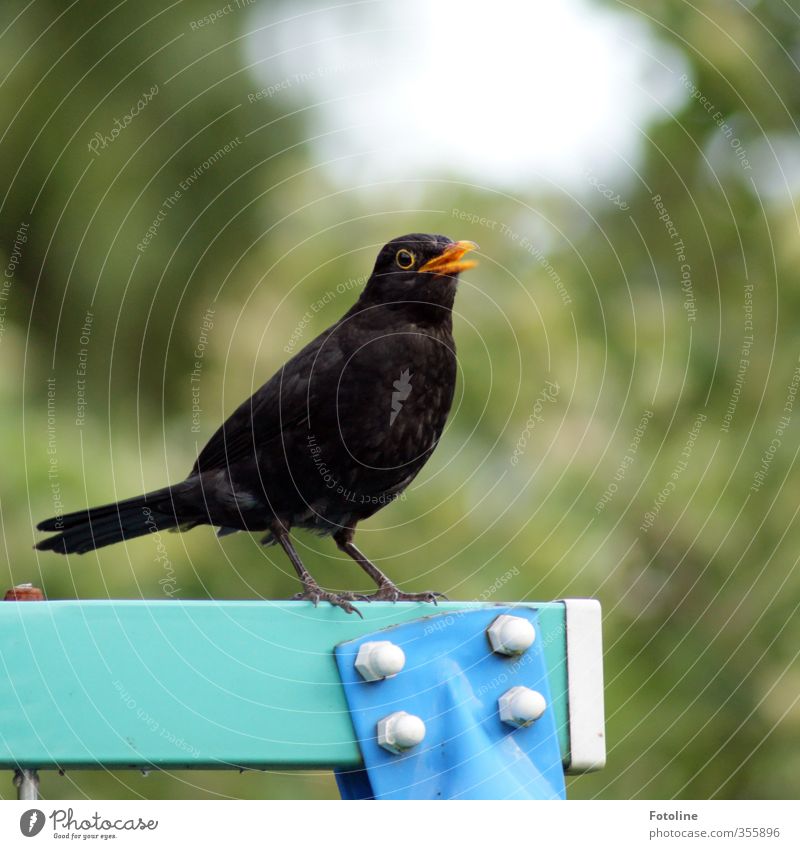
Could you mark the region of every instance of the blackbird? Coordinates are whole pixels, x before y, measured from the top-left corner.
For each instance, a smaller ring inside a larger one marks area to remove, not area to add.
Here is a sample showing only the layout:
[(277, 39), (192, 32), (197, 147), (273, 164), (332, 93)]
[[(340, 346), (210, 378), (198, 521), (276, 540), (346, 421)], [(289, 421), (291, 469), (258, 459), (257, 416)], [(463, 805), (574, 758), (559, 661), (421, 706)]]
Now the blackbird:
[[(472, 241), (454, 241), (442, 235), (412, 234), (391, 240), (379, 251), (373, 272), (359, 298), (347, 313), (290, 359), (279, 371), (225, 421), (200, 453), (188, 477), (180, 483), (119, 502), (46, 519), (37, 526), (41, 531), (60, 532), (36, 544), (38, 550), (78, 554), (164, 529), (185, 530), (204, 524), (218, 527), (220, 536), (239, 531), (267, 531), (263, 544), (281, 544), (304, 588), (295, 598), (327, 601), (349, 612), (358, 612), (351, 603), (355, 599), (434, 601), (441, 593), (403, 593), (353, 543), (356, 525), (392, 501), (413, 481), (436, 447), (452, 405), (457, 368), (452, 326), (452, 311), (459, 273), (477, 264), (462, 257), (477, 246)], [(374, 595), (325, 592), (305, 568), (289, 537), (291, 528), (301, 528), (332, 537), (339, 549), (354, 559), (378, 586)]]

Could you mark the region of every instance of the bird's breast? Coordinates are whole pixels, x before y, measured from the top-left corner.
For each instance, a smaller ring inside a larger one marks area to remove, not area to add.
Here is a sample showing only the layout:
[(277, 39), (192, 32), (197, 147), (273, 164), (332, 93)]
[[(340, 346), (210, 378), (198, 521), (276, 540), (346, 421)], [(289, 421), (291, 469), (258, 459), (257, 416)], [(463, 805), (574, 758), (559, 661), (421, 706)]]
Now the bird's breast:
[(456, 361), (452, 336), (446, 332), (437, 333), (415, 326), (405, 326), (363, 336), (344, 358), (336, 379), (336, 386), (328, 385), (332, 403), (329, 410), (335, 413), (335, 421), (324, 431), (335, 434), (327, 454), (341, 458), (341, 474), (350, 474), (351, 482), (386, 489), (402, 485), (413, 478), (428, 458), (440, 437), (452, 403), (456, 377)]

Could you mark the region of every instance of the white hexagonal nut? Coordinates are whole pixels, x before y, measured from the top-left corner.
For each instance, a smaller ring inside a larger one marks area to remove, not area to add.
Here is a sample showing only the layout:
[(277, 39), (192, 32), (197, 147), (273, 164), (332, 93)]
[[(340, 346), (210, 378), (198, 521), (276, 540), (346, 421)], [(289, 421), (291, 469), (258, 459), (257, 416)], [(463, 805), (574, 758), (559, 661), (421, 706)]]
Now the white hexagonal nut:
[(523, 686), (515, 686), (503, 694), (498, 701), (500, 719), (506, 723), (518, 727), (530, 725), (542, 716), (547, 707), (545, 699), (539, 692)]
[(406, 659), (404, 652), (400, 647), (389, 641), (375, 641), (363, 643), (360, 647), (355, 662), (355, 667), (365, 681), (371, 682), (393, 677), (403, 669)]
[(504, 614), (499, 616), (490, 624), (487, 633), (493, 652), (509, 656), (519, 655), (526, 651), (535, 642), (535, 630), (533, 624), (527, 619), (511, 615)]
[(414, 747), (424, 740), (426, 729), (424, 722), (421, 718), (403, 711), (397, 711), (378, 721), (377, 728), (377, 739), (380, 746), (388, 751), (397, 754)]

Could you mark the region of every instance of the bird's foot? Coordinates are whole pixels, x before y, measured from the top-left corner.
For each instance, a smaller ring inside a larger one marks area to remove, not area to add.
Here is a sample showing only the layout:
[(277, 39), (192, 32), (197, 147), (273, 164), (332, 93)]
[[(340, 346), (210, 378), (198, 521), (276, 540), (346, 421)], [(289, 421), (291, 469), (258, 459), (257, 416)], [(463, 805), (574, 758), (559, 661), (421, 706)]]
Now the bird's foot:
[(338, 594), (330, 592), (324, 590), (316, 584), (306, 584), (303, 591), (293, 596), (293, 600), (311, 600), (316, 608), (320, 601), (326, 601), (332, 605), (340, 608), (349, 614), (354, 612), (363, 619), (363, 614), (355, 607), (351, 604), (351, 600), (364, 599), (365, 597), (349, 593)]
[(402, 601), (421, 602), (430, 603), (437, 605), (439, 598), (447, 600), (447, 596), (439, 592), (431, 591), (416, 593), (407, 593), (402, 591), (393, 584), (387, 584), (382, 586), (374, 593), (365, 598), (370, 601), (389, 601), (393, 602)]
[(348, 592), (337, 593), (340, 598), (350, 601), (358, 601), (369, 602), (373, 600), (373, 596), (369, 594)]

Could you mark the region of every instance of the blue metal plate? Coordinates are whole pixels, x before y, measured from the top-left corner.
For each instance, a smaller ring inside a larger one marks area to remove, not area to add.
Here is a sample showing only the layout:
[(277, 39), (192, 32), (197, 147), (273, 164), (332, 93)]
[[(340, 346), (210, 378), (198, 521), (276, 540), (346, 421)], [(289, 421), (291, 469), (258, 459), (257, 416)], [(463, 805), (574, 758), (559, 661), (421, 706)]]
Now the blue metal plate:
[[(373, 797), (381, 799), (560, 799), (565, 797), (564, 775), (538, 612), (528, 607), (498, 607), (437, 615), (398, 625), (336, 646), (336, 657)], [(366, 683), (355, 668), (355, 660), (362, 643), (386, 639), (400, 646), (406, 654), (406, 666), (396, 677), (376, 682)], [(531, 648), (518, 658), (493, 654), (485, 631), (494, 619), (503, 613), (527, 618), (534, 626), (537, 636)], [(426, 726), (426, 737), (420, 745), (399, 755), (380, 748), (375, 737), (378, 720), (396, 711), (406, 711), (422, 718)], [(542, 693), (548, 706), (541, 718), (530, 727), (514, 728), (499, 720), (498, 698), (509, 689), (520, 684)], [(367, 797), (363, 774), (338, 773), (344, 797)]]

